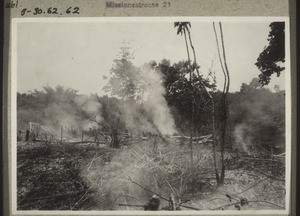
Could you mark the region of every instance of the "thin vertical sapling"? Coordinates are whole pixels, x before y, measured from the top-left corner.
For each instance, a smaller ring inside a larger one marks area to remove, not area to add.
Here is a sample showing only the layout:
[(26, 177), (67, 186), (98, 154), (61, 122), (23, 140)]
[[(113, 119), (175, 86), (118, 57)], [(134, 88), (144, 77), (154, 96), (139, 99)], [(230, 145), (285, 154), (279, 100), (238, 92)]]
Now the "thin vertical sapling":
[[(219, 44), (219, 40), (217, 34), (215, 23), (213, 23), (213, 27), (215, 35), (217, 47), (218, 54), (221, 66), (222, 71), (224, 75), (224, 83), (222, 95), (221, 100), (221, 141), (220, 145), (221, 149), (221, 174), (219, 178), (219, 176), (216, 165), (216, 161), (215, 163), (216, 175), (217, 184), (221, 186), (224, 182), (225, 174), (225, 164), (224, 157), (226, 142), (227, 140), (226, 135), (228, 116), (229, 113), (228, 108), (228, 94), (230, 83), (230, 78), (226, 58), (224, 40), (222, 26), (221, 22), (219, 22), (220, 35), (222, 48), (223, 58), (223, 60), (221, 56), (221, 52)], [(216, 160), (216, 157), (214, 152), (214, 160)]]

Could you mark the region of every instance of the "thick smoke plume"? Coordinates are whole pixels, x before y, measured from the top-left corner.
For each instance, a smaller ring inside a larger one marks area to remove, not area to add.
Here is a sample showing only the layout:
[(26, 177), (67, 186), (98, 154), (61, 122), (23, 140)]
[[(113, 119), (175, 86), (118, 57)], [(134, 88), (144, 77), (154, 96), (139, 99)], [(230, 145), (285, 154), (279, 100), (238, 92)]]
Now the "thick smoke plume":
[[(121, 79), (126, 79), (126, 83), (130, 83), (126, 87), (124, 91), (129, 92), (121, 101), (119, 105), (120, 114), (119, 116), (127, 129), (137, 134), (140, 134), (144, 132), (159, 133), (166, 135), (170, 135), (176, 132), (174, 120), (166, 101), (165, 96), (165, 89), (163, 85), (163, 81), (162, 74), (152, 66), (151, 62), (134, 71), (129, 73), (129, 75)], [(122, 83), (122, 80), (118, 81)], [(129, 87), (131, 91), (128, 91)]]
[(90, 129), (97, 126), (96, 121), (102, 121), (101, 112), (101, 104), (97, 101), (98, 96), (93, 95), (89, 96), (83, 95), (78, 95), (76, 91), (71, 89), (65, 89), (60, 86), (53, 88), (46, 86), (43, 91), (38, 91), (36, 90), (28, 95), (24, 94), (22, 95), (18, 94), (18, 107), (17, 112), (18, 118), (18, 130), (25, 130), (29, 129), (29, 123), (31, 122), (43, 125), (50, 129), (53, 134), (60, 136), (62, 126), (64, 132), (77, 130), (77, 131)]
[[(120, 130), (126, 129), (137, 134), (142, 134), (143, 132), (160, 133), (164, 135), (170, 135), (176, 132), (174, 120), (165, 98), (165, 89), (163, 85), (163, 81), (162, 74), (150, 64), (146, 64), (128, 78), (133, 80), (132, 83), (136, 83), (136, 86), (133, 86), (134, 92), (138, 96), (139, 100), (135, 99), (128, 100), (120, 98), (109, 98), (105, 96), (101, 98), (97, 95), (93, 95), (89, 96), (77, 93), (77, 91), (70, 89), (65, 89), (60, 86), (53, 89), (46, 86), (45, 91), (37, 92), (35, 94), (37, 102), (42, 101), (43, 110), (33, 118), (31, 114), (30, 117), (25, 113), (32, 113), (26, 107), (18, 108), (18, 121), (23, 122), (26, 126), (29, 122), (33, 122), (44, 125), (50, 128), (59, 136), (61, 130), (61, 126), (67, 128), (68, 131), (77, 130), (88, 130), (94, 128), (98, 128), (99, 124), (107, 125), (112, 129), (116, 127), (116, 122), (120, 122)], [(49, 96), (52, 99), (48, 100)], [(133, 81), (140, 81), (137, 83)], [(23, 128), (26, 127), (19, 125)]]
[(125, 101), (121, 108), (122, 112), (122, 116), (121, 114), (122, 119), (125, 123), (127, 129), (137, 134), (141, 134), (144, 132), (149, 132), (153, 133), (157, 132), (149, 120), (148, 115), (143, 107), (143, 105), (134, 103), (126, 102)]
[(164, 96), (165, 94), (165, 89), (163, 85), (163, 79), (160, 71), (151, 69), (149, 64), (143, 67), (141, 71), (141, 75), (143, 78), (144, 84), (144, 88), (143, 101), (145, 110), (149, 113), (154, 125), (156, 126), (160, 133), (165, 134), (172, 134), (176, 132), (174, 119), (167, 104), (167, 102)]
[(98, 102), (97, 97), (92, 95), (92, 96), (89, 97), (85, 95), (78, 95), (74, 100), (79, 107), (86, 113), (88, 114), (88, 119), (81, 123), (82, 125), (82, 129), (87, 130), (90, 128), (98, 127), (97, 126), (97, 122), (101, 122), (103, 119), (101, 115), (101, 113), (102, 105)]

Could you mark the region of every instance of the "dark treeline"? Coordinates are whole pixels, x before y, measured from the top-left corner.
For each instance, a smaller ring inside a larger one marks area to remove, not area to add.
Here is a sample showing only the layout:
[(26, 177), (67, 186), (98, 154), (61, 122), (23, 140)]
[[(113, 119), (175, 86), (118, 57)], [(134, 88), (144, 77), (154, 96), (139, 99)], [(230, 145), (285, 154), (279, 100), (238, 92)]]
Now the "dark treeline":
[[(87, 130), (94, 127), (100, 127), (104, 130), (111, 131), (115, 130), (140, 134), (144, 132), (157, 132), (153, 122), (153, 116), (148, 112), (143, 103), (130, 99), (126, 100), (116, 97), (100, 96), (96, 94), (88, 96), (80, 94), (76, 90), (58, 86), (54, 88), (47, 86), (40, 90), (35, 90), (29, 93), (17, 94), (18, 130), (27, 130), (29, 122), (33, 122), (47, 126), (58, 133), (61, 125), (77, 130)], [(261, 88), (256, 77), (248, 84), (242, 83), (240, 91), (228, 94), (229, 108), (229, 127), (227, 148), (241, 150), (247, 153), (255, 151), (280, 152), (284, 151), (285, 141), (285, 92), (276, 87), (275, 92), (265, 88)], [(192, 92), (197, 96), (191, 97), (192, 86), (185, 77), (187, 73), (187, 62), (182, 62), (171, 64), (169, 60), (164, 60), (159, 63), (151, 62), (152, 71), (160, 71), (165, 91), (164, 95), (179, 134), (187, 135), (192, 128), (191, 118), (192, 100), (197, 100), (194, 118), (195, 135), (203, 135), (210, 134), (212, 130), (212, 114), (211, 103), (208, 103), (205, 95), (202, 91)], [(209, 84), (209, 79), (203, 79), (215, 100), (215, 120), (217, 129), (221, 127), (220, 123), (222, 118), (220, 101), (222, 92), (216, 90), (214, 84)], [(197, 82), (196, 78), (191, 82)]]
[[(276, 151), (277, 153), (285, 151), (285, 90), (280, 90), (279, 86), (275, 86), (273, 92), (266, 88), (261, 88), (258, 78), (254, 78), (249, 84), (242, 83), (239, 92), (228, 92), (229, 114), (229, 127), (227, 148), (237, 148), (246, 152), (253, 151), (263, 152), (264, 150), (271, 152)], [(191, 129), (191, 119), (192, 99), (187, 81), (181, 78), (185, 75), (184, 68), (185, 62), (181, 62), (171, 65), (169, 61), (164, 60), (157, 66), (163, 75), (165, 81), (164, 84), (167, 91), (166, 96), (168, 103), (174, 117), (176, 126), (182, 133), (187, 134)], [(211, 133), (212, 129), (211, 117), (212, 113), (211, 104), (204, 99), (205, 95), (202, 91), (196, 94), (197, 102), (195, 120), (196, 131), (199, 135), (203, 135)], [(209, 79), (204, 79), (215, 101), (215, 113), (216, 127), (220, 129), (220, 123), (222, 118), (221, 105), (222, 92), (215, 89), (215, 84), (209, 85)]]

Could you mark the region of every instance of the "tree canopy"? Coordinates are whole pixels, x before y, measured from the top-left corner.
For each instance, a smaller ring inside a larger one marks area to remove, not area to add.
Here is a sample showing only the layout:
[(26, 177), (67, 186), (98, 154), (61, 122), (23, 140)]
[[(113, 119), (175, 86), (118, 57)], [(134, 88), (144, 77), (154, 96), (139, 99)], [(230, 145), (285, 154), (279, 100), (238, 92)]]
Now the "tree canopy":
[(114, 64), (110, 71), (111, 76), (109, 80), (107, 85), (103, 88), (105, 92), (109, 92), (113, 95), (126, 100), (139, 100), (141, 95), (142, 85), (139, 74), (140, 74), (140, 69), (133, 64), (131, 60), (133, 57), (130, 51), (130, 47), (124, 45), (124, 46), (120, 48), (120, 57), (114, 60)]
[(272, 22), (270, 25), (270, 29), (268, 41), (269, 41), (269, 45), (266, 47), (264, 49), (260, 54), (255, 64), (259, 69), (262, 72), (259, 76), (259, 82), (261, 86), (268, 85), (271, 79), (271, 75), (276, 73), (278, 77), (285, 68), (281, 63), (285, 63), (285, 23), (283, 22)]

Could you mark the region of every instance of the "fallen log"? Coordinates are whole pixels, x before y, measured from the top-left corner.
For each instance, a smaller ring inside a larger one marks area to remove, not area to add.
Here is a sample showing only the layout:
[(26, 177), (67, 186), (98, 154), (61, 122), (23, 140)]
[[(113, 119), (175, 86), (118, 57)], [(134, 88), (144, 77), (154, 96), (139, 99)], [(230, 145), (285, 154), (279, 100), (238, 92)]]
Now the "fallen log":
[[(92, 143), (101, 144), (105, 144), (108, 142), (102, 141), (96, 141), (92, 140), (94, 141), (73, 141), (75, 142), (63, 141), (60, 143), (65, 144), (79, 144)], [(41, 142), (50, 143), (55, 141), (53, 140), (47, 140), (35, 139), (34, 142)]]
[[(191, 140), (195, 141), (199, 141), (201, 140), (210, 138), (212, 135), (213, 134), (211, 134), (207, 135), (198, 137), (193, 137), (193, 139)], [(172, 136), (169, 138), (178, 139), (189, 141), (190, 139), (190, 137), (188, 136)]]
[(124, 206), (135, 207), (140, 207), (144, 208), (145, 206), (145, 205), (131, 204), (126, 204), (121, 203), (117, 204), (120, 206)]
[(36, 139), (32, 141), (36, 142), (52, 142), (50, 140), (46, 140), (45, 140)]
[(79, 144), (92, 143), (101, 144), (105, 144), (108, 142), (102, 141), (80, 141), (76, 142), (66, 142), (64, 143), (71, 144)]
[(280, 162), (280, 159), (265, 158), (251, 157), (240, 157), (240, 159), (248, 160), (252, 160), (267, 161), (271, 161)]

